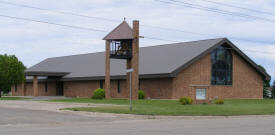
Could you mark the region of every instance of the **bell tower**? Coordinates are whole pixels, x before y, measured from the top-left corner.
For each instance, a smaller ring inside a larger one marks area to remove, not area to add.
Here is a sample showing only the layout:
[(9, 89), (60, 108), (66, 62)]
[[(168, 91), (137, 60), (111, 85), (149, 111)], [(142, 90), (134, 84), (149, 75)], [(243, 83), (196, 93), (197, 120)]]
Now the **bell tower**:
[(111, 98), (110, 85), (110, 60), (113, 59), (123, 59), (127, 61), (126, 68), (132, 72), (131, 74), (127, 72), (126, 79), (127, 88), (130, 98), (130, 88), (132, 89), (131, 96), (134, 99), (138, 99), (139, 73), (139, 21), (135, 20), (133, 22), (133, 28), (130, 27), (128, 23), (124, 21), (106, 36), (102, 39), (107, 41), (106, 42), (105, 61), (105, 93), (106, 99), (110, 99)]

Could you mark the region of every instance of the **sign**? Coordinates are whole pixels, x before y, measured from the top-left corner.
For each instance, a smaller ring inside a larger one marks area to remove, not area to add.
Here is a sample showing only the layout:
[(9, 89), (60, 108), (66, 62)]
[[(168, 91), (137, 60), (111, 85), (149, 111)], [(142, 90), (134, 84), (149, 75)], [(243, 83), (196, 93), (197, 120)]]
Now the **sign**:
[(133, 72), (133, 68), (129, 69), (126, 70), (127, 73), (132, 72)]

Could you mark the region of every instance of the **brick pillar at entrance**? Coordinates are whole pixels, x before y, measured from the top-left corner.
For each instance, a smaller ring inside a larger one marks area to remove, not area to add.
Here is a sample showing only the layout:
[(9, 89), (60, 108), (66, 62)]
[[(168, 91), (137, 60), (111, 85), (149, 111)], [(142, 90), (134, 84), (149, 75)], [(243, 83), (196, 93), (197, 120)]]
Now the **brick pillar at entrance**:
[(38, 94), (38, 77), (37, 76), (33, 76), (33, 92), (34, 96), (38, 96), (39, 92)]

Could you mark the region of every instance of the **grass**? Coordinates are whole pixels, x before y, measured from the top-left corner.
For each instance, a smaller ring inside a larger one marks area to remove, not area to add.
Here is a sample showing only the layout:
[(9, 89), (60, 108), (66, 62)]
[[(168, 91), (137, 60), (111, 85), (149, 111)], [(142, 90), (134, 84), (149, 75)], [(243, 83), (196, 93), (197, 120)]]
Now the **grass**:
[(129, 101), (121, 99), (103, 100), (96, 100), (85, 98), (75, 98), (71, 99), (66, 99), (50, 100), (50, 102), (65, 102), (84, 103), (107, 104), (125, 105), (123, 106), (107, 106), (91, 107), (69, 108), (65, 108), (66, 110), (81, 111), (96, 112), (113, 113), (126, 114), (149, 115), (160, 115), (183, 116), (227, 116), (250, 115), (262, 115), (275, 114), (275, 100), (267, 99), (250, 99), (244, 100), (246, 99), (236, 100), (225, 100), (225, 104), (223, 105), (210, 104), (206, 105), (201, 104), (195, 105), (181, 105), (178, 101), (174, 100), (139, 100), (133, 101), (133, 111), (129, 111), (129, 106), (128, 108)]
[(29, 98), (19, 97), (1, 97), (0, 100), (25, 100)]

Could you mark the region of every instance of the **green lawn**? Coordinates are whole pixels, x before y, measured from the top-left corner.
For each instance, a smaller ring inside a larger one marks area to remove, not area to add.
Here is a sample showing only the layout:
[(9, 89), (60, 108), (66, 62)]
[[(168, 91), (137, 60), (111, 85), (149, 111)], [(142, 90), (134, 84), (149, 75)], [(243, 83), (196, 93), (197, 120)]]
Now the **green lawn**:
[(96, 100), (81, 98), (75, 98), (71, 99), (51, 100), (49, 102), (67, 102), (88, 103), (105, 104), (109, 104), (124, 105), (122, 106), (106, 106), (83, 108), (66, 108), (67, 110), (80, 111), (99, 112), (114, 113), (127, 114), (150, 115), (157, 115), (188, 116), (225, 116), (248, 115), (260, 115), (275, 114), (275, 100), (267, 99), (262, 100), (258, 99), (240, 100), (225, 100), (225, 104), (223, 105), (210, 104), (206, 105), (199, 104), (197, 105), (181, 105), (178, 101), (174, 100), (139, 100), (133, 101), (133, 111), (129, 111), (129, 106), (128, 108), (129, 101), (121, 99), (103, 100)]
[(1, 98), (0, 99), (1, 100), (24, 100), (29, 98), (17, 97), (3, 97)]

